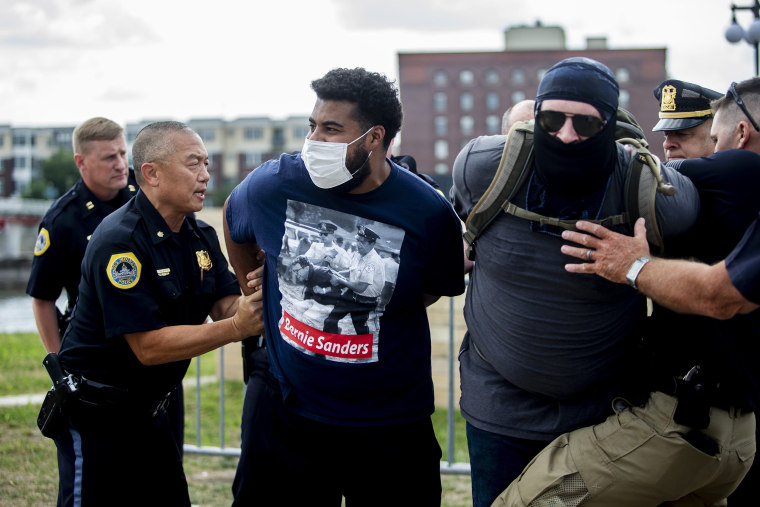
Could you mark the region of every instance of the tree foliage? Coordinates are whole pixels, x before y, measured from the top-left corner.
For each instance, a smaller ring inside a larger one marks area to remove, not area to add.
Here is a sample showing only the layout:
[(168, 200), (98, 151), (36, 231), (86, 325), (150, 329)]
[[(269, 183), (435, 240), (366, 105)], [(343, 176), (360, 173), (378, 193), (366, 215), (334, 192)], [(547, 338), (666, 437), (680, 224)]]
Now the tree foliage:
[(41, 177), (33, 180), (25, 193), (25, 197), (34, 198), (55, 198), (61, 195), (73, 185), (80, 177), (79, 171), (73, 159), (73, 152), (70, 150), (60, 149), (53, 156), (41, 161)]

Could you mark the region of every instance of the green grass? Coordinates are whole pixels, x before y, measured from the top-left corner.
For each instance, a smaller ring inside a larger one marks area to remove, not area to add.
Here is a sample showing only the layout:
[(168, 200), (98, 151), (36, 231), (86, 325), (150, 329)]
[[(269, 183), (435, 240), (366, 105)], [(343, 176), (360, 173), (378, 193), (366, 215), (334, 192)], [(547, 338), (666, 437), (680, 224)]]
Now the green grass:
[[(56, 450), (53, 441), (42, 436), (35, 425), (39, 406), (34, 404), (20, 407), (0, 407), (0, 506), (23, 506), (54, 505), (57, 492), (57, 475)], [(51, 382), (41, 362), (45, 354), (37, 333), (0, 334), (0, 396), (19, 394), (41, 393), (48, 389)], [(226, 506), (232, 503), (230, 488), (238, 458), (218, 456), (186, 454), (184, 462), (191, 498), (195, 505), (210, 506)], [(201, 417), (200, 432), (196, 427), (196, 394), (194, 386), (185, 388), (185, 442), (195, 446), (199, 432), (201, 446), (220, 446), (220, 383), (212, 382), (202, 386), (200, 407)], [(239, 448), (240, 440), (239, 428), (243, 397), (243, 385), (241, 381), (226, 381), (224, 385), (225, 411), (224, 445), (231, 448)], [(444, 475), (442, 479), (444, 489), (442, 506), (447, 507), (463, 507), (471, 505), (469, 477)], [(457, 411), (455, 418), (455, 462), (464, 462), (468, 460), (463, 420)], [(443, 452), (443, 459), (447, 460), (447, 410), (437, 410), (433, 417), (434, 426)], [(217, 365), (216, 353), (209, 353), (200, 360), (201, 376), (214, 376)], [(197, 362), (193, 360), (186, 378), (195, 379)]]

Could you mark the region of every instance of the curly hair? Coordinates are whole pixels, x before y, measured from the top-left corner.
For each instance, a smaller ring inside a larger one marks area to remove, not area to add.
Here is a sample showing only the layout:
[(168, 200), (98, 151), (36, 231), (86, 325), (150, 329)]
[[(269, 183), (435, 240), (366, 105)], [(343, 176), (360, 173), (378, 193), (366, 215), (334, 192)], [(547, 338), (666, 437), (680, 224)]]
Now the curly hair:
[(355, 119), (363, 130), (367, 130), (374, 125), (381, 125), (385, 128), (384, 145), (387, 148), (400, 129), (403, 117), (402, 107), (398, 97), (398, 91), (384, 75), (359, 68), (350, 69), (338, 68), (330, 71), (319, 79), (312, 81), (311, 86), (320, 100), (347, 101), (357, 104)]

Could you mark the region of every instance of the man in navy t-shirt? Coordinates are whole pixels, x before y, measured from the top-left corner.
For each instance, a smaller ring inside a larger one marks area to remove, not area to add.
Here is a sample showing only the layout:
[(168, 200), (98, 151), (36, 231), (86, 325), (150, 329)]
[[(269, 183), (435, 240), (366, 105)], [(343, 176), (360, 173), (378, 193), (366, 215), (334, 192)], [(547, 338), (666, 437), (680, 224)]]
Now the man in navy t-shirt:
[[(335, 69), (311, 84), (318, 97), (309, 121), (310, 129), (301, 154), (285, 154), (258, 167), (232, 192), (225, 205), (225, 235), (231, 264), (247, 291), (245, 275), (262, 264), (261, 250), (265, 251), (263, 277), (268, 369), (258, 367), (248, 381), (242, 425), (241, 459), (233, 486), (235, 505), (262, 504), (341, 505), (341, 499), (361, 505), (440, 505), (440, 451), (429, 418), (434, 409), (429, 327), (425, 307), (441, 296), (456, 296), (465, 290), (460, 222), (445, 198), (421, 179), (385, 158), (388, 146), (401, 127), (402, 113), (397, 91), (384, 76), (359, 69)], [(349, 264), (309, 267), (301, 251), (318, 242), (324, 221), (335, 225), (329, 232), (344, 245)], [(381, 255), (399, 252), (399, 268), (395, 280), (386, 280)], [(396, 285), (389, 300), (378, 298), (388, 281)]]

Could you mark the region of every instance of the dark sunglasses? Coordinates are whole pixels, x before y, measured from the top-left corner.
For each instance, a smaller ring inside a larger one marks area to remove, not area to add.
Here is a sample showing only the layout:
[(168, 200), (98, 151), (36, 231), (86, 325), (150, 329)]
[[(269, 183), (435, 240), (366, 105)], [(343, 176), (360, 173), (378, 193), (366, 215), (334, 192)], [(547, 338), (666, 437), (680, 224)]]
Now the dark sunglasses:
[(605, 127), (605, 122), (595, 116), (582, 114), (569, 114), (557, 111), (547, 110), (540, 110), (536, 116), (536, 120), (542, 129), (550, 133), (558, 132), (565, 123), (567, 117), (571, 118), (573, 127), (576, 133), (583, 137), (592, 137), (601, 131)]
[(734, 100), (738, 106), (743, 112), (752, 124), (756, 131), (760, 132), (760, 127), (748, 110), (745, 104), (739, 95), (736, 89), (736, 82), (732, 82), (728, 91), (726, 95), (731, 94)]

